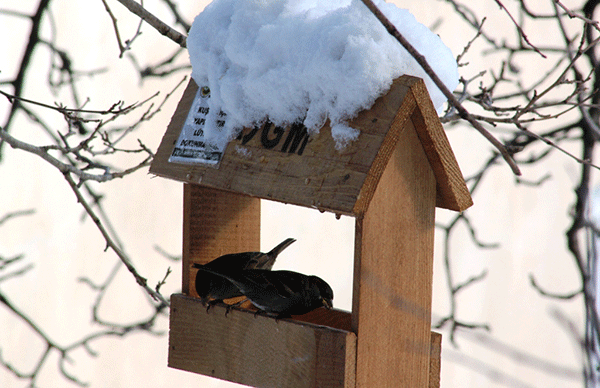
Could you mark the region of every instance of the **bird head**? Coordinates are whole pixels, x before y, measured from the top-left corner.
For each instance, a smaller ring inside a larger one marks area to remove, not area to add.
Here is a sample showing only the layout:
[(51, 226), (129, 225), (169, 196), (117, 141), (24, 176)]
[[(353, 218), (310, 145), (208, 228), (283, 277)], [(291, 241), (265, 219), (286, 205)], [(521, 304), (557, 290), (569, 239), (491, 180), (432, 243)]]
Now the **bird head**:
[(334, 306), (332, 302), (334, 296), (333, 291), (329, 285), (329, 284), (320, 278), (316, 276), (311, 276), (311, 282), (314, 288), (315, 287), (319, 294), (320, 301), (326, 308), (330, 309)]

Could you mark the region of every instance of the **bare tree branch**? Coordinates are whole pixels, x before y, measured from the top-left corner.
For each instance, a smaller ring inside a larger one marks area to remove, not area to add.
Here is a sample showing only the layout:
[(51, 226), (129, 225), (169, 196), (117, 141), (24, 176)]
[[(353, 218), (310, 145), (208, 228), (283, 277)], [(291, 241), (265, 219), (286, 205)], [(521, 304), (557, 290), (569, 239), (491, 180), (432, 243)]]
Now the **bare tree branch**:
[(135, 34), (132, 38), (125, 41), (125, 44), (123, 44), (120, 34), (118, 26), (117, 19), (114, 15), (107, 3), (106, 0), (101, 0), (104, 6), (112, 21), (112, 22), (120, 52), (119, 58), (122, 58), (123, 54), (128, 50), (131, 49), (131, 45), (136, 38), (141, 34), (141, 29), (142, 21), (141, 19)]
[(141, 276), (131, 262), (131, 260), (113, 240), (104, 227), (104, 226), (91, 207), (80, 192), (78, 186), (68, 172), (64, 174), (66, 179), (77, 198), (77, 200), (84, 208), (101, 233), (106, 242), (108, 248), (115, 252), (119, 258), (133, 276), (138, 284), (154, 299), (165, 306), (169, 306), (169, 302), (159, 293), (154, 290), (147, 285), (147, 279)]
[(501, 1), (497, 0), (495, 0), (496, 4), (498, 4), (499, 7), (504, 10), (511, 20), (517, 29), (517, 30), (524, 41), (541, 56), (544, 58), (547, 58), (546, 55), (542, 53), (539, 49), (530, 42), (527, 36), (521, 27)]
[(186, 37), (166, 24), (149, 12), (141, 5), (132, 0), (118, 0), (122, 5), (148, 23), (160, 33), (173, 41), (182, 47), (186, 47)]
[(416, 50), (404, 37), (378, 8), (371, 0), (361, 0), (378, 19), (388, 31), (391, 35), (395, 37), (398, 41), (415, 59), (446, 97), (451, 105), (457, 110), (461, 118), (465, 119), (486, 138), (500, 153), (509, 165), (515, 175), (521, 175), (520, 170), (514, 161), (511, 154), (507, 151), (503, 144), (492, 135), (467, 111), (453, 94), (445, 85), (429, 65), (425, 57)]

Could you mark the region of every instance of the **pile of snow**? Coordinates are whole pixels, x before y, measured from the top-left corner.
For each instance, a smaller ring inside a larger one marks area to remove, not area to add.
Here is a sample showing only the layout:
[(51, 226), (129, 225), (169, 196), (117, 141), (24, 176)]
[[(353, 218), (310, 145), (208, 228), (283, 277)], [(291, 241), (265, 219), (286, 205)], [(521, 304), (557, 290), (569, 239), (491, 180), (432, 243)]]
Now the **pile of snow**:
[[(344, 123), (361, 110), (370, 108), (376, 99), (388, 90), (393, 80), (405, 74), (424, 78), (434, 105), (439, 109), (446, 99), (416, 62), (385, 29), (360, 0), (214, 0), (194, 20), (187, 41), (193, 71), (191, 76), (199, 86), (208, 86), (210, 91), (208, 123), (215, 122), (220, 111), (227, 114), (225, 126), (218, 130), (209, 124), (204, 128), (206, 140), (220, 147), (234, 136), (236, 129), (253, 126), (268, 118), (276, 125), (285, 125), (302, 120), (309, 130), (318, 130), (329, 118), (334, 136), (340, 148), (359, 134)], [(453, 90), (458, 84), (457, 64), (449, 48), (445, 46), (439, 37), (417, 21), (408, 11), (379, 0), (375, 0), (376, 5), (427, 60), (449, 89)]]

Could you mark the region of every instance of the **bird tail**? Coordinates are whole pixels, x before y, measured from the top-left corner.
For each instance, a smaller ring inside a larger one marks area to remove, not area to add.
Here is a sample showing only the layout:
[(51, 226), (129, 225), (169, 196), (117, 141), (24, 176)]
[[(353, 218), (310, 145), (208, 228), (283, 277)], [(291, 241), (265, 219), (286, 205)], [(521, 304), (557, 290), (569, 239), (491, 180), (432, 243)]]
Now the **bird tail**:
[(268, 253), (264, 254), (257, 258), (258, 264), (253, 268), (260, 269), (266, 269), (270, 270), (273, 266), (277, 257), (283, 250), (296, 241), (294, 238), (287, 238), (282, 242), (275, 247), (270, 251)]
[(294, 242), (297, 240), (293, 238), (287, 238), (282, 242), (275, 247), (270, 251), (266, 254), (270, 257), (276, 258), (279, 254), (282, 251)]

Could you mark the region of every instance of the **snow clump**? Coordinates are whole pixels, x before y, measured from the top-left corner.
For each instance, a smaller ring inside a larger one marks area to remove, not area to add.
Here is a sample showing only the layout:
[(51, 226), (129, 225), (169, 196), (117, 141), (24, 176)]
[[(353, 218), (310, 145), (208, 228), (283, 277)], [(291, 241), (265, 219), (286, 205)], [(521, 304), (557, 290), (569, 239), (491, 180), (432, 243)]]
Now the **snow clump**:
[[(386, 30), (360, 0), (214, 0), (196, 17), (190, 30), (187, 42), (192, 68), (192, 77), (199, 86), (208, 86), (210, 91), (208, 123), (215, 123), (217, 114), (226, 114), (225, 126), (221, 128), (209, 125), (204, 128), (206, 140), (220, 147), (236, 136), (237, 130), (259, 124), (267, 118), (276, 125), (284, 126), (301, 120), (309, 131), (317, 131), (329, 120), (338, 147), (342, 147), (359, 135), (357, 130), (348, 127), (346, 122), (361, 110), (370, 108), (376, 99), (388, 90), (393, 80), (402, 75), (412, 75), (424, 79), (435, 107), (439, 109), (446, 99), (411, 56)], [(377, 6), (417, 50), (425, 56), (434, 70), (450, 90), (454, 90), (458, 84), (457, 64), (450, 50), (439, 37), (417, 21), (409, 11), (380, 0), (374, 0)]]

